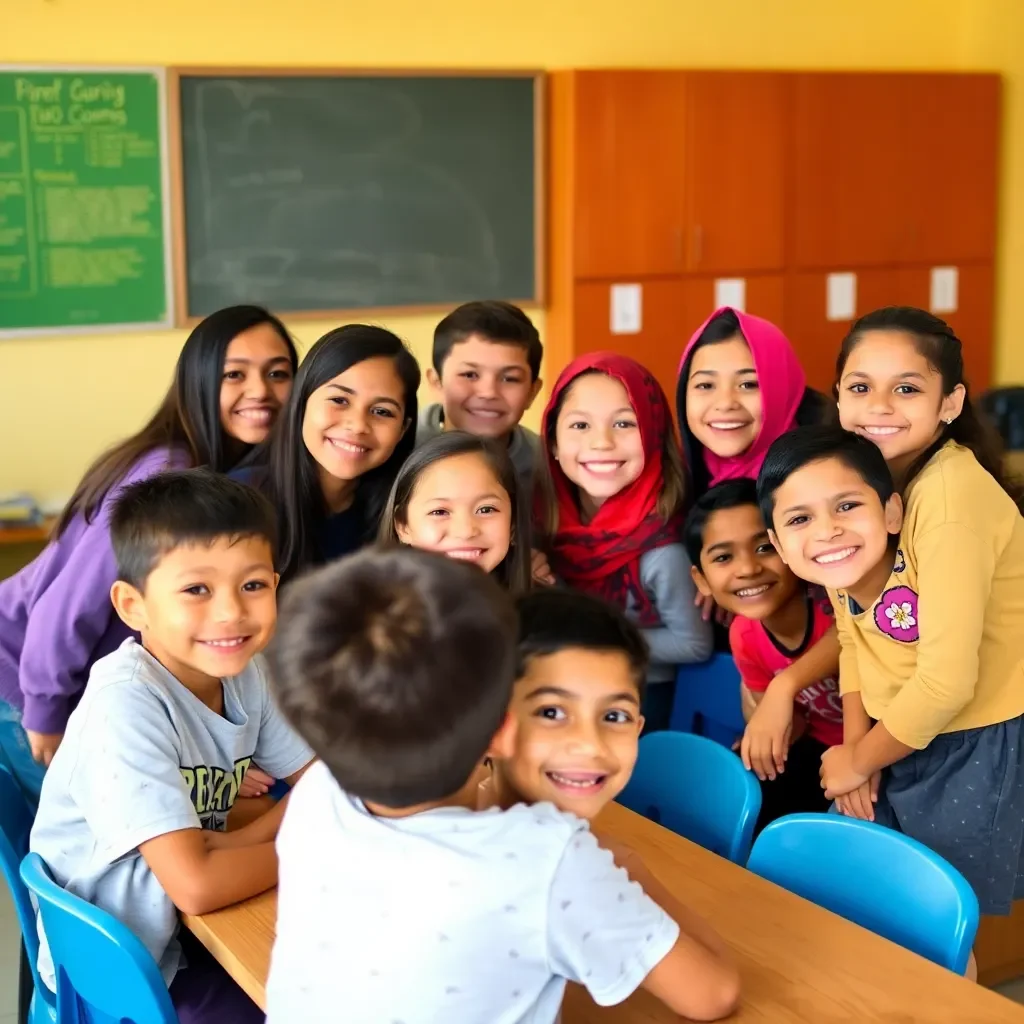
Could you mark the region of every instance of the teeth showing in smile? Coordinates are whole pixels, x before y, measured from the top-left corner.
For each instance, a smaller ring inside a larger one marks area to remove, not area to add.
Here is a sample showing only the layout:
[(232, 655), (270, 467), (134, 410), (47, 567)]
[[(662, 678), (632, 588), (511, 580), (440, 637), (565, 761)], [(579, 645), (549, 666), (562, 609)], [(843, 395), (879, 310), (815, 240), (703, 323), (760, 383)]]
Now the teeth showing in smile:
[(557, 784), (579, 789), (587, 789), (599, 787), (604, 783), (606, 776), (598, 773), (581, 773), (574, 772), (570, 775), (552, 771), (547, 773), (548, 777)]
[(611, 474), (618, 470), (624, 463), (620, 461), (591, 461), (581, 464), (590, 472), (600, 474)]
[(475, 548), (463, 549), (450, 550), (444, 553), (450, 558), (460, 560), (479, 560), (485, 549)]
[(742, 422), (710, 422), (709, 425), (712, 429), (729, 431), (730, 430), (738, 430), (748, 425)]
[(851, 547), (819, 556), (812, 559), (819, 564), (829, 564), (841, 561), (855, 553), (856, 548)]
[(498, 410), (482, 409), (476, 409), (468, 411), (474, 416), (491, 419), (499, 418), (502, 414)]
[(863, 432), (871, 436), (889, 436), (899, 432), (902, 428), (893, 426), (881, 427), (870, 426), (862, 428)]
[(342, 451), (358, 455), (365, 454), (369, 449), (363, 446), (330, 438), (327, 438), (328, 442), (334, 447)]
[(249, 420), (256, 424), (265, 424), (269, 423), (272, 417), (272, 411), (268, 408), (248, 408), (246, 409), (236, 410), (236, 415)]
[(760, 586), (747, 588), (736, 591), (736, 596), (743, 598), (749, 598), (758, 596), (766, 592), (769, 588), (770, 584), (765, 584)]
[(236, 637), (231, 639), (219, 640), (208, 640), (200, 642), (208, 646), (224, 649), (235, 649), (244, 645), (247, 641), (248, 637)]

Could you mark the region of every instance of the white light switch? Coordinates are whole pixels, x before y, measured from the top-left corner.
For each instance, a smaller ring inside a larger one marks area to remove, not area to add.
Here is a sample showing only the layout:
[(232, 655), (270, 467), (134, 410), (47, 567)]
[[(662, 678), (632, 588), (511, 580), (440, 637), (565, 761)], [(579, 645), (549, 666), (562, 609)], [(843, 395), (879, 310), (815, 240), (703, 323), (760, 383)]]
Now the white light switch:
[(642, 330), (642, 289), (640, 284), (617, 284), (611, 286), (610, 303), (610, 328), (612, 334), (636, 334)]
[(744, 278), (721, 278), (715, 280), (715, 297), (714, 304), (715, 308), (729, 307), (741, 311), (746, 311), (746, 283)]
[(827, 309), (826, 316), (828, 321), (841, 321), (854, 319), (856, 314), (856, 290), (857, 282), (856, 273), (832, 273), (827, 276)]
[(930, 311), (935, 314), (946, 314), (955, 313), (958, 308), (958, 267), (933, 267), (930, 273)]

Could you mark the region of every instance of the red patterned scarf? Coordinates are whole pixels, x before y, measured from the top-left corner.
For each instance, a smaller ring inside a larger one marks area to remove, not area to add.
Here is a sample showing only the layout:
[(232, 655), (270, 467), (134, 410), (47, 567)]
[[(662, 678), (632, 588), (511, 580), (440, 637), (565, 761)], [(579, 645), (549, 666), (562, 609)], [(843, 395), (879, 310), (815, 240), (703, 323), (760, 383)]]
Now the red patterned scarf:
[(637, 418), (644, 454), (644, 466), (636, 481), (607, 500), (589, 523), (582, 522), (576, 485), (571, 482), (551, 453), (549, 443), (545, 443), (545, 452), (554, 486), (559, 526), (550, 552), (553, 572), (571, 586), (594, 594), (623, 609), (632, 605), (642, 626), (658, 625), (657, 613), (640, 580), (639, 559), (647, 551), (680, 541), (681, 517), (675, 515), (667, 524), (658, 513), (657, 504), (664, 484), (663, 447), (666, 432), (672, 430), (668, 403), (662, 388), (646, 369), (627, 357), (602, 351), (577, 358), (560, 374), (544, 414), (543, 433), (545, 440), (554, 436), (555, 419), (567, 389), (578, 376), (587, 371), (604, 373), (623, 384)]

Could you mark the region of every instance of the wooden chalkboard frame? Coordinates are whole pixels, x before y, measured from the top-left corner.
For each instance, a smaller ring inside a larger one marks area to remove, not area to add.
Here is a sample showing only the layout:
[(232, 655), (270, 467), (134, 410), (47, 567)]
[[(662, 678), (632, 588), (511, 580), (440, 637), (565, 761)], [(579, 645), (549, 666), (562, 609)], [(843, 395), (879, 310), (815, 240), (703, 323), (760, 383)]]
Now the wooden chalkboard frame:
[(161, 164), (162, 206), (161, 219), (163, 230), (165, 316), (161, 320), (132, 323), (92, 324), (87, 325), (4, 328), (0, 329), (0, 340), (34, 337), (77, 336), (134, 333), (169, 330), (176, 326), (175, 308), (173, 302), (175, 291), (174, 272), (176, 264), (173, 242), (171, 147), (168, 113), (168, 72), (166, 67), (150, 65), (27, 63), (1, 63), (1, 72), (48, 73), (134, 73), (155, 75), (157, 85), (159, 133), (162, 156)]
[[(532, 79), (534, 83), (534, 293), (530, 296), (489, 296), (528, 306), (543, 306), (546, 301), (546, 236), (547, 218), (546, 195), (546, 75), (544, 71), (534, 69), (305, 67), (237, 67), (180, 65), (167, 68), (167, 117), (169, 136), (171, 232), (174, 267), (174, 308), (176, 326), (191, 328), (202, 319), (188, 312), (187, 263), (181, 106), (181, 79), (192, 77), (321, 77), (325, 78), (374, 77), (487, 77)], [(450, 309), (450, 303), (287, 311), (285, 319), (299, 321), (344, 319), (361, 321), (386, 317), (423, 315)]]

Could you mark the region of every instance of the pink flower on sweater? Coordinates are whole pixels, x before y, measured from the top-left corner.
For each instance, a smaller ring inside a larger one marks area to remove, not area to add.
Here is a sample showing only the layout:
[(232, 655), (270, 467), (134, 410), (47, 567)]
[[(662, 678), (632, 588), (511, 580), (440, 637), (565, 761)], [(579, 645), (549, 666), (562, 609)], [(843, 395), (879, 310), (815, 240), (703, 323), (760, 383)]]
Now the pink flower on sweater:
[(919, 641), (918, 606), (918, 595), (907, 586), (897, 586), (885, 592), (876, 604), (874, 614), (875, 623), (882, 632), (900, 642), (911, 643)]

